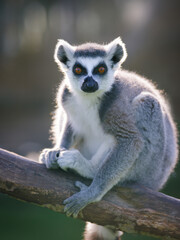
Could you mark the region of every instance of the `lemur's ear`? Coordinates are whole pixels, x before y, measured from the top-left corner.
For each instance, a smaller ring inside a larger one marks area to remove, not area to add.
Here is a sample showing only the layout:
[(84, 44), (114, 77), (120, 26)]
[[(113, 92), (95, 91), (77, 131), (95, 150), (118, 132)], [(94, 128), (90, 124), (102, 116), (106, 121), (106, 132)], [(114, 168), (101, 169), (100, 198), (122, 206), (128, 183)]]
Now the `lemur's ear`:
[(112, 67), (117, 66), (121, 64), (126, 60), (127, 54), (126, 50), (125, 45), (122, 41), (120, 37), (119, 37), (115, 39), (111, 42), (105, 46), (106, 48), (108, 58), (112, 63)]
[(55, 48), (54, 58), (57, 64), (63, 67), (67, 67), (67, 68), (69, 67), (68, 62), (73, 58), (74, 50), (75, 52), (75, 47), (71, 45), (67, 42), (61, 39), (59, 39), (57, 44)]

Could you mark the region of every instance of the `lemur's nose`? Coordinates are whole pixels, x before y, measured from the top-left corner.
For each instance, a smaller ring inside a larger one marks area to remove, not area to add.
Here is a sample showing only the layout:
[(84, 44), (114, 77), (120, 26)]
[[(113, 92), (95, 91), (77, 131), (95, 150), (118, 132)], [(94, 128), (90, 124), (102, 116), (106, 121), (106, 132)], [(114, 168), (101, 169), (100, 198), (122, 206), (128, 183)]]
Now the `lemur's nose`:
[(93, 78), (88, 76), (88, 77), (85, 78), (83, 83), (81, 87), (81, 90), (85, 92), (91, 93), (96, 91), (97, 89), (98, 91), (98, 84)]

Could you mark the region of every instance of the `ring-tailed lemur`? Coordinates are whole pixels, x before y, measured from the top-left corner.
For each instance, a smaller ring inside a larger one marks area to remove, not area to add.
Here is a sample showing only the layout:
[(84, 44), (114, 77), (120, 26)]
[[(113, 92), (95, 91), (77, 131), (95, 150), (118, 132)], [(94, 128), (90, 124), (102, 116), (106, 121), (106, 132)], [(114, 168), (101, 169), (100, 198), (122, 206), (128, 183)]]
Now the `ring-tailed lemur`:
[[(55, 60), (65, 76), (57, 95), (57, 107), (54, 118), (52, 130), (54, 137), (55, 146), (51, 149), (44, 149), (40, 156), (40, 160), (46, 164), (47, 168), (54, 168), (61, 167), (63, 170), (72, 169), (82, 176), (92, 179), (91, 185), (87, 186), (80, 182), (75, 182), (76, 186), (80, 188), (80, 191), (64, 201), (66, 214), (76, 216), (87, 204), (101, 200), (104, 195), (116, 184), (121, 184), (128, 181), (140, 183), (152, 189), (156, 190), (160, 189), (164, 185), (175, 166), (178, 154), (177, 145), (177, 137), (175, 125), (172, 119), (168, 104), (164, 98), (151, 82), (144, 78), (134, 73), (122, 70), (120, 66), (125, 60), (127, 56), (125, 46), (119, 37), (107, 45), (101, 45), (93, 43), (88, 43), (77, 46), (72, 46), (64, 40), (59, 40), (56, 46), (55, 53)], [(114, 239), (115, 235), (109, 230), (97, 225), (88, 223), (86, 230), (85, 239), (91, 240), (100, 239)]]

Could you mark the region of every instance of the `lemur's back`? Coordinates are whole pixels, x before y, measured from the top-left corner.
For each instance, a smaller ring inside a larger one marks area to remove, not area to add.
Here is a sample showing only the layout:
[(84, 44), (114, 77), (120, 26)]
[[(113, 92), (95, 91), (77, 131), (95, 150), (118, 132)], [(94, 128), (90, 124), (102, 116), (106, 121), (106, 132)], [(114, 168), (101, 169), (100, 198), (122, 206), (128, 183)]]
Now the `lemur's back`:
[[(177, 136), (176, 127), (172, 119), (168, 103), (164, 97), (150, 81), (132, 72), (122, 70), (118, 70), (116, 77), (116, 81), (113, 87), (105, 97), (106, 99), (103, 104), (103, 108), (107, 108), (107, 112), (103, 111), (103, 116), (100, 116), (106, 130), (106, 121), (114, 121), (114, 116), (119, 122), (122, 117), (123, 121), (127, 118), (127, 122), (130, 122), (136, 125), (143, 139), (143, 145), (144, 143), (143, 151), (140, 153), (133, 166), (124, 177), (121, 183), (124, 181), (134, 181), (141, 184), (156, 190), (162, 188), (163, 184), (167, 181), (167, 179), (174, 168), (178, 157)], [(112, 100), (112, 95), (115, 100), (108, 103), (108, 94)], [(114, 131), (109, 129), (106, 131)], [(121, 135), (123, 137), (123, 129)], [(111, 104), (111, 107), (106, 105)]]

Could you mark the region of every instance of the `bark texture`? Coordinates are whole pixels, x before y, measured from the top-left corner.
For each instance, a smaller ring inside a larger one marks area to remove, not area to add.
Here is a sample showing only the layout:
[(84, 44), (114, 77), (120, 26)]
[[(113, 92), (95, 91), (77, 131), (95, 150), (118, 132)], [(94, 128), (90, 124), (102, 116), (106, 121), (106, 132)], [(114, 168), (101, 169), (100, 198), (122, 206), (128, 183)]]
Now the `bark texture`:
[[(96, 223), (100, 225), (107, 226), (130, 233), (134, 233), (143, 234), (151, 236), (155, 236), (162, 239), (180, 239), (180, 200), (174, 198), (161, 193), (150, 190), (141, 186), (131, 185), (132, 186), (120, 187), (116, 187), (109, 191), (103, 199), (102, 201), (88, 205), (77, 217), (83, 220)], [(34, 203), (51, 209), (57, 212), (63, 213), (63, 200), (67, 198), (79, 190), (74, 185), (75, 180), (80, 180), (86, 184), (90, 184), (90, 181), (74, 174), (70, 173), (66, 173), (60, 170), (48, 170), (44, 165), (5, 150), (0, 149), (0, 191), (21, 200)]]

